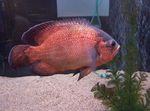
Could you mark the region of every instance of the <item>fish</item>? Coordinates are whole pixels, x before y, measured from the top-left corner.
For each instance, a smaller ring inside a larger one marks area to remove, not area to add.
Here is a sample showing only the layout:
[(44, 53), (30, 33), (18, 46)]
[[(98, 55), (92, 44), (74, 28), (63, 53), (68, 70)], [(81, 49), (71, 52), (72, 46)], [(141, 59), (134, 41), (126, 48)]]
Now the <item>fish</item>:
[(62, 74), (66, 71), (73, 71), (80, 72), (78, 80), (88, 75), (97, 69), (95, 68), (110, 61), (112, 61), (118, 52), (120, 48), (120, 45), (108, 34), (101, 29), (98, 28), (92, 25), (88, 20), (84, 19), (73, 19), (69, 20), (67, 19), (65, 20), (53, 21), (49, 21), (41, 23), (32, 27), (25, 32), (23, 34), (21, 38), (24, 43), (25, 44), (16, 45), (11, 49), (8, 58), (8, 62), (11, 67), (15, 69), (28, 66), (32, 72), (33, 73), (42, 76), (48, 76), (60, 73), (62, 73)]

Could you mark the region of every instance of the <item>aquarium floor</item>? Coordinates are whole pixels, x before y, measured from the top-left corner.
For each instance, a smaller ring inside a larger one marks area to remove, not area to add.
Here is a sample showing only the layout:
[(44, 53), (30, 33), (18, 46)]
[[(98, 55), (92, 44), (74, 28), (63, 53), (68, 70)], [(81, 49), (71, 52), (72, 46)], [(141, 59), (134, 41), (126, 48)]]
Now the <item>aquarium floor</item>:
[[(79, 81), (77, 81), (78, 77), (78, 73), (76, 76), (72, 77), (72, 74), (66, 75), (62, 75), (58, 74), (58, 75), (44, 77), (36, 76), (31, 76), (12, 78), (4, 77), (0, 77), (0, 111), (106, 111), (106, 107), (102, 104), (100, 100), (95, 99), (93, 96), (93, 92), (90, 91), (93, 86), (99, 81), (101, 83), (106, 83), (106, 79), (102, 79), (93, 73), (91, 73), (91, 74), (86, 77), (85, 77)], [(99, 73), (103, 73), (105, 71), (100, 69)]]

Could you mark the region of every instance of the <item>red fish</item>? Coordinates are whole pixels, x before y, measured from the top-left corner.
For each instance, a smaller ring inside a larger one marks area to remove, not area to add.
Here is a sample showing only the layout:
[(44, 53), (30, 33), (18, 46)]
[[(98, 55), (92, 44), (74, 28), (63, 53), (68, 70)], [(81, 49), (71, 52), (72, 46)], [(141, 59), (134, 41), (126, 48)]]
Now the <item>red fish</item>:
[(9, 56), (8, 60), (10, 65), (14, 68), (18, 68), (26, 66), (30, 66), (31, 70), (35, 73), (39, 75), (52, 75), (58, 73), (62, 73), (66, 71), (73, 71), (80, 70), (80, 74), (79, 79), (80, 79), (89, 74), (96, 69), (96, 67), (106, 63), (110, 61), (114, 58), (118, 51), (120, 46), (112, 37), (100, 29), (97, 28), (93, 26), (87, 21), (84, 19), (76, 19), (74, 20), (66, 20), (56, 21), (50, 22), (50, 21), (43, 23), (40, 24), (30, 28), (30, 29), (23, 34), (22, 39), (26, 44), (22, 45), (17, 45), (12, 48), (9, 54)]

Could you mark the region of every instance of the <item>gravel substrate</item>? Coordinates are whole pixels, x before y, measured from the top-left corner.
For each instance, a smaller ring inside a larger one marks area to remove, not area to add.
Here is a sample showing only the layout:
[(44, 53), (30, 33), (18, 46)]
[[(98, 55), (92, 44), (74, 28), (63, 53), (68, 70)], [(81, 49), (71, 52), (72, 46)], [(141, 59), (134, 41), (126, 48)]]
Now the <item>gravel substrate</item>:
[[(106, 79), (102, 79), (93, 73), (90, 74), (79, 81), (77, 81), (78, 77), (78, 73), (76, 76), (72, 77), (72, 74), (64, 75), (60, 74), (51, 76), (44, 77), (36, 76), (31, 76), (12, 78), (4, 77), (0, 77), (0, 111), (107, 111), (105, 106), (101, 103), (101, 101), (94, 98), (91, 89), (97, 82), (104, 83), (105, 83)], [(104, 71), (105, 70), (101, 70), (97, 72), (99, 73), (103, 73)]]

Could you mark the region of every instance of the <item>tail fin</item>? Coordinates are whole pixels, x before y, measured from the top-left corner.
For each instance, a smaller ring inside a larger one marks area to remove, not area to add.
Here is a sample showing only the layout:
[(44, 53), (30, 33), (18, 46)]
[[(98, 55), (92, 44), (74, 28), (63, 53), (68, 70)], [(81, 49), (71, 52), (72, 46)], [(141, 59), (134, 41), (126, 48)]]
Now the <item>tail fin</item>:
[(13, 47), (10, 52), (8, 57), (8, 61), (11, 67), (13, 68), (17, 68), (25, 66), (30, 63), (29, 62), (29, 61), (27, 56), (25, 52), (25, 50), (29, 48), (31, 46), (29, 45), (17, 45)]

